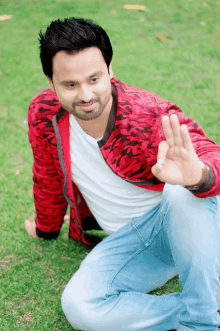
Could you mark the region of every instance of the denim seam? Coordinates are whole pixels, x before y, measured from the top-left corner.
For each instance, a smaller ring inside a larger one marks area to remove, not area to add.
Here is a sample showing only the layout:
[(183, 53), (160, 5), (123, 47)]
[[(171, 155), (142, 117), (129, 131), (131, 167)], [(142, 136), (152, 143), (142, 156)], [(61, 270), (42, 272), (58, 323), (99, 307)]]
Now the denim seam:
[[(140, 231), (139, 230), (137, 225), (132, 221), (132, 225), (134, 229), (137, 233), (140, 238), (143, 242), (145, 246), (145, 247), (149, 247), (149, 248), (149, 249), (153, 255), (163, 262), (167, 264), (172, 266), (172, 264), (167, 262), (168, 261), (163, 260), (163, 259), (153, 252), (149, 246), (150, 246), (153, 241), (157, 235), (158, 235), (161, 230), (161, 226), (162, 222), (160, 223), (160, 227), (156, 230), (155, 231), (153, 237), (146, 243)], [(161, 213), (162, 215), (162, 210)]]
[(138, 227), (134, 222), (133, 220), (132, 220), (131, 224), (134, 229), (136, 232), (138, 236), (146, 247), (147, 244), (144, 239)]
[[(168, 202), (168, 208), (167, 206), (166, 211), (164, 211), (162, 216), (163, 218), (164, 224), (167, 230), (167, 236), (169, 243), (170, 247), (174, 262), (175, 266), (176, 270), (177, 268), (177, 273), (180, 278), (180, 273), (178, 268), (175, 262), (174, 257), (172, 245), (171, 245), (168, 232), (168, 226), (165, 216), (170, 208), (170, 204), (168, 200), (167, 204)], [(180, 282), (180, 279), (179, 280)]]
[(142, 251), (146, 249), (146, 247), (143, 247), (137, 251), (127, 259), (115, 273), (112, 277), (112, 278), (109, 283), (108, 290), (110, 296), (111, 294), (111, 287), (114, 280), (118, 273), (123, 269), (126, 264), (136, 256), (142, 252)]
[[(168, 262), (164, 259), (162, 258), (154, 252), (151, 248), (152, 247), (149, 247), (150, 252), (161, 261), (166, 264), (172, 266), (173, 266), (173, 264)], [(150, 243), (154, 240), (161, 230), (162, 226), (160, 226), (160, 229), (156, 231), (154, 236), (151, 242)], [(166, 223), (163, 217), (164, 212), (162, 210), (161, 213), (162, 217), (161, 215), (162, 220), (161, 225), (164, 221), (165, 225)], [(168, 239), (169, 241), (169, 236)], [(150, 244), (148, 245), (150, 246)], [(170, 241), (169, 242), (170, 244)], [(171, 250), (172, 252), (172, 249)]]
[[(162, 300), (167, 300), (165, 301), (169, 300), (171, 302), (176, 302), (176, 299), (175, 298), (171, 298), (166, 295), (162, 295), (164, 296), (160, 296), (161, 301)], [(122, 294), (125, 296), (129, 296), (127, 297), (131, 296), (135, 296), (133, 295), (139, 296), (140, 293), (132, 292), (126, 292)], [(141, 294), (145, 294), (152, 295), (148, 293), (143, 293)], [(155, 295), (154, 293), (153, 295)]]

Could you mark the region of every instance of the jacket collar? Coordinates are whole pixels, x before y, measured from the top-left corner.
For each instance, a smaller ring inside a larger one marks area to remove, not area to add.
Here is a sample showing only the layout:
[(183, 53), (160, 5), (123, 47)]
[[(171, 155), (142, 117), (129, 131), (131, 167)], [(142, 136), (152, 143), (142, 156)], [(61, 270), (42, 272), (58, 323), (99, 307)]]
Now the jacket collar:
[(112, 106), (110, 112), (109, 117), (106, 128), (105, 132), (102, 138), (98, 143), (99, 147), (101, 148), (107, 142), (109, 137), (110, 137), (111, 133), (113, 130), (115, 123), (116, 119), (117, 105), (117, 92), (116, 88), (112, 83), (112, 93), (113, 99)]

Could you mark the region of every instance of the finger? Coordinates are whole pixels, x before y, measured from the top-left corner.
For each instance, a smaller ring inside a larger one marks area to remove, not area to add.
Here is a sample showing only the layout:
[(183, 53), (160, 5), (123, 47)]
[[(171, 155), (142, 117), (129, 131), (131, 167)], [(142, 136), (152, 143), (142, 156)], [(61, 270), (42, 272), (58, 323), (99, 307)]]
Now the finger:
[(190, 152), (194, 151), (195, 152), (191, 139), (187, 126), (184, 123), (180, 128), (180, 132), (182, 137), (183, 145), (186, 150)]
[(151, 171), (155, 177), (157, 177), (159, 180), (164, 181), (164, 167), (161, 165), (157, 163), (151, 168)]
[(170, 147), (173, 147), (175, 144), (173, 133), (170, 123), (169, 117), (167, 116), (163, 116), (162, 119), (162, 125), (163, 129), (166, 139), (167, 142)]
[(164, 165), (163, 165), (166, 159), (166, 155), (169, 149), (169, 146), (167, 142), (166, 141), (162, 141), (159, 145), (158, 147), (157, 162), (151, 169), (151, 171), (155, 177), (156, 177), (160, 180), (165, 182), (165, 172)]
[(164, 164), (168, 150), (169, 150), (169, 146), (167, 142), (168, 141), (163, 141), (159, 143), (158, 148), (157, 160), (157, 164), (162, 165)]
[(171, 122), (173, 134), (174, 140), (176, 146), (181, 147), (183, 146), (183, 142), (182, 137), (180, 130), (180, 126), (178, 118), (174, 113), (172, 116), (171, 114)]

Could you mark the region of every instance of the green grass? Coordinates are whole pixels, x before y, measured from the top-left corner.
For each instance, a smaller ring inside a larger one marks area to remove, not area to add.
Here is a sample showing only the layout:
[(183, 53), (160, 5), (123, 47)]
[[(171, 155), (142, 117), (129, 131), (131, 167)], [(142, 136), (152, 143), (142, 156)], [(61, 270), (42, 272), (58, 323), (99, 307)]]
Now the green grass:
[[(81, 1), (71, 0), (0, 0), (0, 14), (12, 15), (12, 19), (0, 22), (1, 43), (0, 52), (0, 167), (0, 200), (1, 220), (0, 243), (0, 330), (8, 331), (25, 330), (48, 331), (73, 330), (63, 315), (60, 303), (60, 297), (65, 285), (88, 252), (67, 237), (68, 224), (65, 223), (58, 239), (52, 242), (31, 239), (25, 232), (24, 220), (29, 217), (34, 218), (34, 210), (32, 192), (32, 155), (27, 136), (26, 114), (30, 99), (48, 85), (41, 68), (37, 39), (40, 28), (44, 30), (52, 20), (71, 16), (90, 18), (105, 28), (111, 39), (114, 48), (113, 67), (115, 76), (129, 84), (153, 91), (163, 98), (174, 101), (188, 116), (194, 118), (216, 143), (220, 145), (220, 132), (219, 128), (220, 80), (219, 62), (220, 46), (219, 38), (220, 28), (220, 1), (209, 0), (205, 2), (198, 0), (144, 0), (140, 1), (134, 0)], [(156, 291), (157, 294), (172, 292), (181, 290), (177, 277), (167, 283), (164, 287)], [(145, 4), (146, 11), (128, 11), (124, 9), (123, 4)], [(162, 33), (168, 40), (164, 43), (158, 40), (157, 34)]]

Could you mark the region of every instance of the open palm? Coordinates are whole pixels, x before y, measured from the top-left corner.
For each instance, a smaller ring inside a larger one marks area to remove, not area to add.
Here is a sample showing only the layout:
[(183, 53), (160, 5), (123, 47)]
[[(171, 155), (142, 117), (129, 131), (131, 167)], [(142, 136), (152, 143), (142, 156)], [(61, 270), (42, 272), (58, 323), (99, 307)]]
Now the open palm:
[[(165, 182), (171, 184), (179, 184), (184, 186), (193, 185), (197, 184), (200, 180), (202, 175), (202, 170), (198, 156), (196, 154), (186, 125), (180, 125), (178, 119), (177, 115), (171, 115), (170, 120), (168, 116), (164, 116), (162, 119), (162, 124), (166, 140), (161, 142), (158, 147), (157, 163), (152, 167), (151, 171), (160, 181)], [(171, 119), (171, 125), (169, 124)]]

